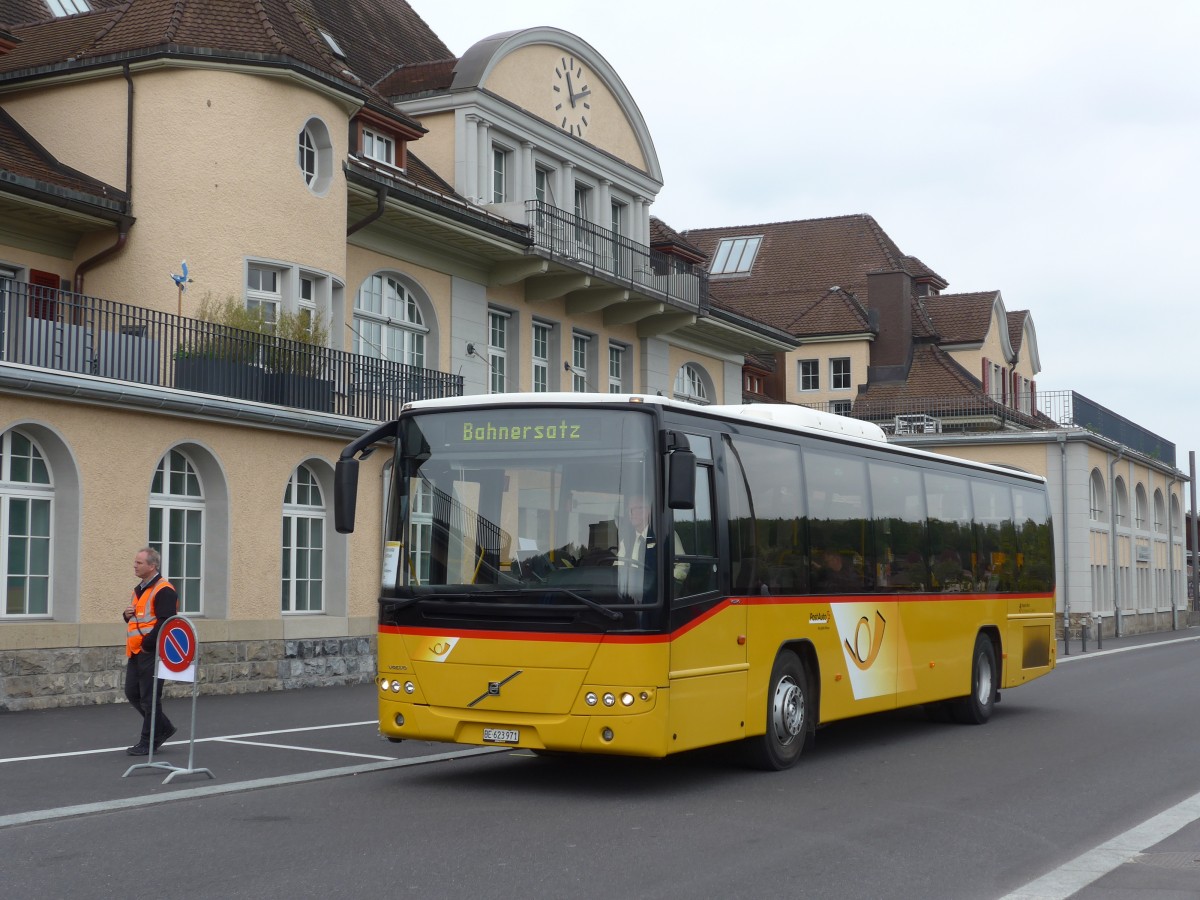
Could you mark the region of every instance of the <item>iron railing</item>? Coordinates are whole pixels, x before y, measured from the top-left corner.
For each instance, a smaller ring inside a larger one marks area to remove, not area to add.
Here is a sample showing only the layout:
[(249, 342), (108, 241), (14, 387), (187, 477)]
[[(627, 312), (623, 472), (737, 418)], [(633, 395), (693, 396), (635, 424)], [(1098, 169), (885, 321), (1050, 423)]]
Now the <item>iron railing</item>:
[(397, 417), (403, 404), (413, 400), (463, 395), (463, 377), (433, 370), (297, 342), (140, 307), (49, 288), (10, 282), (0, 287), (0, 361), (142, 384), (380, 421)]
[(708, 293), (708, 274), (702, 269), (691, 265), (676, 257), (653, 250), (626, 237), (545, 202), (535, 200), (526, 202), (527, 220), (536, 250), (575, 267), (598, 274), (606, 280), (661, 299), (692, 312), (707, 314), (710, 304)]
[(942, 433), (976, 434), (999, 431), (1026, 430), (1085, 429), (1108, 438), (1152, 458), (1175, 465), (1176, 449), (1174, 444), (1118, 415), (1074, 391), (1043, 391), (1032, 394), (1021, 394), (1001, 400), (985, 397), (956, 397), (906, 398), (874, 402), (865, 397), (851, 401), (845, 400), (800, 405), (874, 422), (890, 434), (903, 435)]

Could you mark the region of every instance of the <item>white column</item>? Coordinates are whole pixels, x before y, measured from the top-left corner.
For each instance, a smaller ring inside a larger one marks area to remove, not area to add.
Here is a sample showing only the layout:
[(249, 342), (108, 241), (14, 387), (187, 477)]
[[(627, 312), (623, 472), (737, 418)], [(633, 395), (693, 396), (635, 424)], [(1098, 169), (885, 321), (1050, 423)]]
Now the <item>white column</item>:
[(480, 118), (478, 129), (478, 183), (479, 189), (474, 198), (478, 198), (476, 202), (483, 204), (492, 202), (491, 173), (490, 122)]
[(648, 246), (650, 233), (649, 222), (649, 203), (645, 197), (636, 196), (634, 200), (634, 209), (631, 216), (633, 220), (630, 227), (632, 240), (639, 244)]
[(569, 213), (574, 213), (574, 173), (575, 165), (568, 161), (563, 163), (558, 172), (557, 206)]
[(463, 144), (465, 158), (463, 164), (463, 177), (458, 187), (465, 197), (472, 199), (479, 195), (478, 184), (478, 163), (477, 159), (478, 143), (478, 117), (468, 113), (465, 118), (466, 126)]
[(525, 201), (536, 199), (535, 192), (535, 166), (533, 152), (534, 146), (532, 142), (521, 142), (519, 192), (515, 192), (515, 197)]

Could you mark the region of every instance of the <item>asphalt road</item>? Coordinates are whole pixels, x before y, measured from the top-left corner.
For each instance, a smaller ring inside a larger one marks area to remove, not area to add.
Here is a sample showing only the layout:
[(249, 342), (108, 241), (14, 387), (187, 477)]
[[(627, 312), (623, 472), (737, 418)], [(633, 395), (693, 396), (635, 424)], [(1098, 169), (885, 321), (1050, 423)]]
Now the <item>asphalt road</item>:
[(134, 769), (122, 749), (136, 738), (137, 716), (123, 705), (0, 715), (0, 882), (5, 897), (285, 898), (334, 896), (652, 898), (1066, 898), (1200, 898), (1200, 714), (1200, 631), (1105, 643), (1105, 652), (1070, 656), (1048, 678), (1006, 693), (990, 724), (980, 727), (930, 723), (919, 710), (905, 710), (826, 727), (796, 769), (782, 773), (749, 772), (721, 749), (659, 761), (538, 757), (522, 752), (381, 741), (375, 732), (373, 686), (198, 699), (195, 746), (187, 743), (188, 703), (169, 700), (168, 712), (183, 727), (160, 759), (213, 772), (173, 776), (163, 769)]

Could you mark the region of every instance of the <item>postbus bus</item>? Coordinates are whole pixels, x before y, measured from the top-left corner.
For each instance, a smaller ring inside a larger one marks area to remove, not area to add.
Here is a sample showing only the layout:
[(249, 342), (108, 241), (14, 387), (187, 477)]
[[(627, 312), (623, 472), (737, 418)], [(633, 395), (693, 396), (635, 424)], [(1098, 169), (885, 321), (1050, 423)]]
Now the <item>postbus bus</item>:
[(656, 757), (726, 742), (742, 742), (753, 763), (772, 770), (791, 766), (822, 723), (919, 704), (937, 718), (983, 724), (1001, 693), (1049, 672), (1055, 666), (1053, 541), (1045, 481), (1030, 474), (891, 445), (874, 424), (788, 405), (700, 406), (657, 396), (537, 393), (465, 397), (417, 402), (344, 449), (335, 476), (335, 525), (342, 533), (353, 530), (359, 456), (382, 442), (396, 442), (390, 469), (378, 614), (378, 710), (383, 737), (469, 744)]

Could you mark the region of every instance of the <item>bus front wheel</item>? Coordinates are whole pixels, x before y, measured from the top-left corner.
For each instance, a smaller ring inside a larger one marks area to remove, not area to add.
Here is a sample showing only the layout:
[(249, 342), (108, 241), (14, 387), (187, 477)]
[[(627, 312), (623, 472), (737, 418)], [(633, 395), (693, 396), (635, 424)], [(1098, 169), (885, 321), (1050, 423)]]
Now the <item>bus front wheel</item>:
[(757, 768), (776, 771), (789, 768), (797, 761), (812, 730), (810, 725), (811, 697), (806, 669), (793, 651), (786, 650), (777, 655), (768, 684), (766, 733), (761, 736), (749, 739), (747, 746), (749, 762)]
[(996, 653), (994, 644), (986, 634), (980, 632), (977, 636), (972, 656), (971, 679), (971, 693), (953, 702), (952, 710), (954, 718), (960, 723), (969, 724), (984, 724), (989, 720), (994, 709), (998, 683), (998, 670)]

